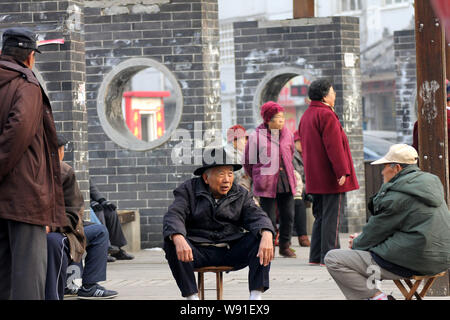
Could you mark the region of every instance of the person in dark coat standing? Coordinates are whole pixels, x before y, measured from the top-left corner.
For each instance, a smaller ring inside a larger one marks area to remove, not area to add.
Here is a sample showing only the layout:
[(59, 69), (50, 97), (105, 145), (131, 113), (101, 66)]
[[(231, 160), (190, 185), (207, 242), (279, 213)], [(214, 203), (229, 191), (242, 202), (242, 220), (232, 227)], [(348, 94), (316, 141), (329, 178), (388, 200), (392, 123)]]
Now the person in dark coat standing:
[(204, 158), (203, 165), (194, 171), (195, 178), (189, 179), (174, 190), (174, 199), (163, 219), (164, 250), (172, 273), (181, 292), (182, 296), (190, 300), (198, 300), (198, 292), (194, 272), (194, 268), (225, 265), (232, 266), (235, 271), (249, 266), (249, 283), (250, 299), (261, 299), (261, 293), (269, 289), (269, 278), (270, 262), (273, 258), (273, 236), (275, 231), (270, 220), (262, 209), (256, 205), (251, 194), (243, 187), (234, 183), (234, 171), (241, 169), (242, 165), (227, 161), (226, 152), (221, 148), (208, 151), (214, 161), (207, 163)]
[(9, 28), (2, 33), (2, 50), (0, 58), (0, 234), (0, 300), (9, 299), (45, 299), (45, 284), (47, 265), (47, 246), (46, 227), (61, 227), (67, 224), (60, 173), (56, 132), (51, 108), (49, 100), (32, 70), (35, 60), (35, 52), (39, 52), (36, 42), (36, 36), (31, 30), (24, 28)]
[(256, 128), (255, 132), (251, 134), (245, 148), (245, 160), (244, 167), (246, 172), (253, 180), (253, 194), (260, 197), (260, 204), (263, 209), (271, 219), (274, 227), (276, 230), (276, 214), (277, 208), (279, 215), (279, 254), (285, 257), (292, 258), (296, 258), (294, 251), (290, 249), (294, 216), (294, 196), (296, 193), (297, 182), (295, 177), (293, 163), (294, 145), (293, 134), (285, 127), (284, 108), (273, 101), (268, 101), (261, 108), (261, 115), (264, 122)]
[(348, 140), (337, 115), (334, 109), (336, 94), (330, 82), (324, 78), (311, 82), (308, 93), (311, 102), (300, 121), (298, 130), (300, 137), (304, 162), (306, 193), (313, 195), (313, 213), (315, 220), (313, 226), (309, 262), (313, 264), (324, 264), (324, 258), (327, 252), (332, 249), (340, 248), (339, 239), (339, 228), (340, 218), (343, 212), (345, 192), (360, 188), (356, 177)]

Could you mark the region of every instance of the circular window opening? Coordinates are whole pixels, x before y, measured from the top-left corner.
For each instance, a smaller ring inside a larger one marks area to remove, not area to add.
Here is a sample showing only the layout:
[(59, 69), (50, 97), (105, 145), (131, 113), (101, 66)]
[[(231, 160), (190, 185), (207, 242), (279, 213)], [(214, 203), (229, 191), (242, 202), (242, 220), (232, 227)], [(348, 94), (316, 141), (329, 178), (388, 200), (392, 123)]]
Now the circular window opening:
[(309, 104), (308, 93), (308, 89), (309, 85), (313, 79), (311, 75), (303, 70), (297, 70), (288, 69), (284, 70), (281, 70), (266, 76), (257, 89), (255, 108), (257, 119), (261, 120), (260, 113), (260, 106), (268, 101), (274, 101), (276, 102), (285, 108), (285, 126), (292, 132), (296, 131), (301, 117), (306, 110)]
[(151, 59), (130, 59), (116, 66), (105, 78), (100, 88), (97, 103), (98, 115), (105, 132), (114, 142), (123, 147), (131, 150), (144, 151), (157, 147), (168, 140), (180, 121), (182, 112), (182, 96), (181, 89), (172, 73), (163, 65)]

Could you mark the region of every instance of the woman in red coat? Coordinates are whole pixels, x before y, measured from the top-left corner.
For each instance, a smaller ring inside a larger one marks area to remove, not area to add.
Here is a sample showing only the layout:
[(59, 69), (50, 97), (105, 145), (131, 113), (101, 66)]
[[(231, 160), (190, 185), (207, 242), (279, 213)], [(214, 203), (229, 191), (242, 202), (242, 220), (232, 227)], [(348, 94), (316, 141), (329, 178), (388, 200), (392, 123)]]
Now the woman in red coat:
[(334, 110), (336, 94), (330, 82), (324, 79), (320, 79), (312, 82), (309, 88), (308, 94), (311, 101), (310, 105), (302, 117), (299, 126), (299, 131), (303, 154), (305, 176), (306, 194), (313, 194), (313, 214), (315, 218), (312, 233), (309, 263), (314, 264), (324, 264), (324, 257), (329, 250), (339, 248), (339, 227), (340, 217), (343, 211), (345, 192), (360, 188), (359, 187), (356, 177), (348, 140), (337, 115)]

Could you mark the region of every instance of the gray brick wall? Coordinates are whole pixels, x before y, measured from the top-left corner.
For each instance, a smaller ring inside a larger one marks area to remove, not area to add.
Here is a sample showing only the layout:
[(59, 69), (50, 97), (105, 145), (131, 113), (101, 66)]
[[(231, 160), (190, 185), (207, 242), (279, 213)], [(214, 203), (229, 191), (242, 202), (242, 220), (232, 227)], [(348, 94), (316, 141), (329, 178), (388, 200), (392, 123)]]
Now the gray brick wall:
[(97, 111), (97, 103), (98, 91), (104, 78), (117, 64), (132, 58), (147, 57), (161, 63), (175, 75), (182, 90), (183, 112), (178, 128), (188, 130), (194, 137), (195, 121), (202, 123), (199, 134), (212, 130), (221, 130), (220, 95), (220, 87), (218, 63), (218, 29), (217, 14), (218, 6), (216, 0), (203, 0), (191, 1), (177, 0), (149, 5), (138, 10), (132, 5), (117, 5), (106, 7), (93, 3), (87, 4), (84, 13), (86, 49), (86, 83), (89, 141), (89, 173), (101, 191), (121, 209), (139, 209), (141, 219), (141, 243), (143, 248), (162, 245), (162, 218), (173, 199), (172, 190), (185, 180), (191, 177), (194, 165), (176, 165), (171, 158), (172, 149), (181, 142), (174, 140), (148, 151), (134, 151), (123, 148), (112, 141), (101, 128)]
[(395, 97), (397, 130), (397, 138), (399, 142), (403, 142), (412, 143), (411, 136), (413, 132), (414, 123), (417, 119), (416, 92), (417, 83), (416, 74), (416, 56), (415, 37), (414, 30), (394, 31), (394, 48), (395, 56), (396, 78), (396, 93)]
[[(286, 81), (297, 75), (303, 75), (311, 81), (323, 77), (331, 80), (337, 93), (336, 102), (336, 110), (348, 136), (357, 175), (360, 186), (359, 191), (348, 192), (344, 221), (342, 221), (342, 231), (358, 231), (365, 223), (365, 197), (362, 134), (362, 111), (360, 91), (361, 81), (359, 62), (359, 19), (350, 17), (334, 17), (330, 18), (317, 18), (276, 21), (251, 21), (234, 23), (236, 91), (237, 121), (248, 129), (252, 129), (260, 123), (259, 108), (265, 101), (277, 99), (279, 91)], [(345, 65), (345, 55), (356, 63)], [(296, 119), (297, 126), (300, 119)]]

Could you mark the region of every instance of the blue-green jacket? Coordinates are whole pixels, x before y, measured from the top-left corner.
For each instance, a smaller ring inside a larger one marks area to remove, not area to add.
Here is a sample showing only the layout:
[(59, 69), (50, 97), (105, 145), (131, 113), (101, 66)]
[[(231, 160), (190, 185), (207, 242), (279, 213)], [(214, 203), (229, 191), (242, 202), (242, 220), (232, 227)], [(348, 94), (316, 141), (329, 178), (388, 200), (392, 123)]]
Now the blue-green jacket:
[(402, 170), (388, 182), (382, 185), (379, 191), (373, 198), (373, 215), (364, 227), (362, 233), (353, 241), (353, 249), (371, 251), (388, 261), (415, 271), (419, 274), (424, 275), (435, 274), (450, 268), (450, 215), (444, 197), (443, 187), (438, 177), (432, 174), (422, 171), (415, 165), (410, 165)]

